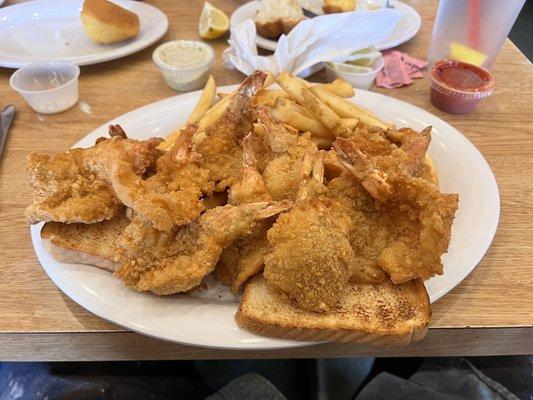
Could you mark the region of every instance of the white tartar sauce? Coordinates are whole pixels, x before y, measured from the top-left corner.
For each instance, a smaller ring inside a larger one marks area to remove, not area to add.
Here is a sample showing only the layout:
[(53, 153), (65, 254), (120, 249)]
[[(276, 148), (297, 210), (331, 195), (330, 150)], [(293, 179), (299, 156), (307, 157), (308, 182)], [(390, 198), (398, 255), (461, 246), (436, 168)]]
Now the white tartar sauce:
[(177, 40), (165, 43), (156, 48), (153, 54), (153, 61), (162, 73), (167, 84), (171, 89), (179, 91), (189, 91), (199, 89), (206, 83), (215, 58), (215, 54), (212, 47), (202, 42), (194, 41)]

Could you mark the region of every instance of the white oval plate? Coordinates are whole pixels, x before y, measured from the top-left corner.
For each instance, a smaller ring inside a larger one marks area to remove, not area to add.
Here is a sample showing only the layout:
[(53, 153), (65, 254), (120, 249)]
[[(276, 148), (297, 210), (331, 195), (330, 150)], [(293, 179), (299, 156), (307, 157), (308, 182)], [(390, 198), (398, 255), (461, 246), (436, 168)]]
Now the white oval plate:
[[(403, 15), (391, 34), (388, 38), (374, 46), (379, 50), (386, 50), (397, 46), (409, 40), (415, 36), (421, 27), (421, 18), (417, 11), (408, 5), (398, 0), (391, 0), (390, 4)], [(245, 3), (236, 9), (232, 14), (230, 18), (230, 26), (236, 26), (248, 19), (253, 19), (260, 6), (260, 1), (256, 0)], [(321, 9), (323, 0), (298, 0), (302, 6), (318, 15), (324, 14)], [(275, 51), (277, 45), (277, 41), (267, 39), (257, 35), (256, 42), (258, 47), (268, 50)], [(382, 1), (370, 0), (364, 0), (363, 3), (381, 5)]]
[[(57, 286), (68, 296), (87, 310), (109, 321), (140, 333), (166, 340), (193, 345), (221, 348), (244, 349), (261, 349), (295, 347), (310, 344), (299, 342), (262, 337), (238, 328), (234, 321), (239, 299), (213, 280), (208, 281), (209, 290), (199, 293), (161, 297), (145, 293), (139, 293), (125, 287), (121, 281), (108, 272), (92, 267), (76, 264), (66, 264), (56, 261), (43, 247), (39, 234), (42, 224), (31, 226), (31, 233), (35, 251), (44, 269)], [(431, 301), (435, 301), (461, 282), (475, 267), (487, 250), (495, 233), (499, 216), (499, 197), (498, 188), (491, 170), (481, 154), (461, 133), (437, 117), (419, 108), (393, 98), (359, 89), (353, 100), (376, 113), (379, 117), (400, 127), (407, 126), (420, 130), (429, 125), (433, 126), (432, 139), (429, 152), (436, 166), (442, 191), (460, 194), (460, 204), (453, 226), (452, 239), (448, 253), (443, 256), (444, 275), (427, 281), (427, 287)], [(109, 122), (92, 132), (77, 143), (76, 147), (92, 146), (97, 138), (106, 135), (108, 124), (120, 124), (130, 137), (142, 139), (154, 136), (166, 136), (184, 123), (200, 96), (200, 90), (163, 100), (132, 111)], [(227, 92), (238, 86), (227, 86), (220, 91)]]
[(35, 0), (11, 6), (0, 9), (0, 67), (18, 68), (30, 63), (43, 60), (68, 60), (81, 66), (99, 63), (123, 57), (139, 51), (153, 44), (165, 34), (168, 28), (168, 19), (163, 12), (152, 6), (138, 1), (128, 0), (112, 0), (117, 4), (137, 14), (140, 19), (140, 31), (137, 37), (123, 42), (107, 45), (94, 43), (84, 32), (80, 16), (82, 0)]

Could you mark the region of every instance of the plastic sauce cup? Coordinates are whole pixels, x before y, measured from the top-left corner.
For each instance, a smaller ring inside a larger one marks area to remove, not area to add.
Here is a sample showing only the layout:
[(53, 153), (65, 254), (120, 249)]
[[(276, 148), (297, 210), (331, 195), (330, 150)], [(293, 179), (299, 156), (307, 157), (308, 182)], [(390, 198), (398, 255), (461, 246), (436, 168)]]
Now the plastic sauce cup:
[(450, 60), (442, 60), (435, 63), (429, 74), (430, 86), (430, 100), (433, 105), (443, 111), (455, 114), (465, 114), (471, 112), (476, 106), (480, 100), (491, 95), (494, 89), (495, 81), (493, 75), (484, 68), (463, 62)]
[(163, 44), (156, 48), (153, 53), (153, 61), (160, 70), (168, 86), (172, 89), (178, 91), (189, 91), (198, 89), (204, 86), (207, 81), (215, 59), (215, 53), (212, 47), (202, 42), (197, 41), (175, 40)]
[(76, 104), (79, 98), (78, 83), (78, 79), (80, 72), (79, 67), (73, 63), (61, 61), (45, 61), (28, 64), (16, 71), (10, 78), (10, 86), (22, 96), (33, 110), (42, 114), (54, 114), (67, 110)]
[(331, 82), (336, 78), (340, 78), (347, 81), (354, 87), (367, 90), (371, 87), (379, 71), (383, 68), (384, 64), (383, 58), (379, 56), (372, 65), (372, 70), (368, 72), (351, 72), (349, 64), (329, 62), (325, 63), (326, 67), (326, 74), (327, 80)]

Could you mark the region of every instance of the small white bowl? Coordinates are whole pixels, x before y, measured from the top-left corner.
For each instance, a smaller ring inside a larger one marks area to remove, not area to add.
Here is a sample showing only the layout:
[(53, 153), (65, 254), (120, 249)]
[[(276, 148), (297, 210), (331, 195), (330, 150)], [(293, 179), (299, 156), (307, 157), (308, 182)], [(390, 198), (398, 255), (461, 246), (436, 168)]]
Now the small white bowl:
[(171, 89), (178, 91), (190, 91), (202, 88), (206, 83), (215, 60), (215, 53), (213, 48), (209, 45), (199, 41), (175, 40), (163, 44), (156, 48), (153, 53), (153, 61), (162, 73), (166, 83)]
[(375, 79), (378, 72), (383, 68), (384, 64), (383, 58), (379, 56), (374, 63), (372, 71), (364, 73), (356, 73), (352, 72), (340, 71), (334, 67), (334, 63), (325, 63), (326, 67), (326, 74), (328, 81), (332, 81), (337, 78), (343, 79), (350, 83), (353, 86), (357, 88), (368, 90), (371, 86)]
[(22, 96), (33, 110), (42, 114), (54, 114), (67, 110), (76, 104), (79, 98), (78, 81), (80, 70), (78, 66), (72, 63), (64, 61), (43, 61), (29, 64), (19, 69), (10, 77), (10, 86)]

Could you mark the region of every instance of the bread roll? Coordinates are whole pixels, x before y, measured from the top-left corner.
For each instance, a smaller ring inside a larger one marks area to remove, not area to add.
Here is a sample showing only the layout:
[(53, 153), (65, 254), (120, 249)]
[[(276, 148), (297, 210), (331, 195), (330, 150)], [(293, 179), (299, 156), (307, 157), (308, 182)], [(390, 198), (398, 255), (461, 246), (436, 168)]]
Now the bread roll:
[(81, 12), (81, 18), (85, 32), (95, 43), (108, 44), (119, 42), (136, 37), (139, 33), (140, 25), (139, 17), (134, 13), (106, 0), (85, 0)]
[(282, 34), (288, 34), (301, 20), (306, 19), (301, 8), (296, 2), (295, 0), (262, 0), (260, 8), (254, 19), (258, 34), (265, 38), (276, 39)]

